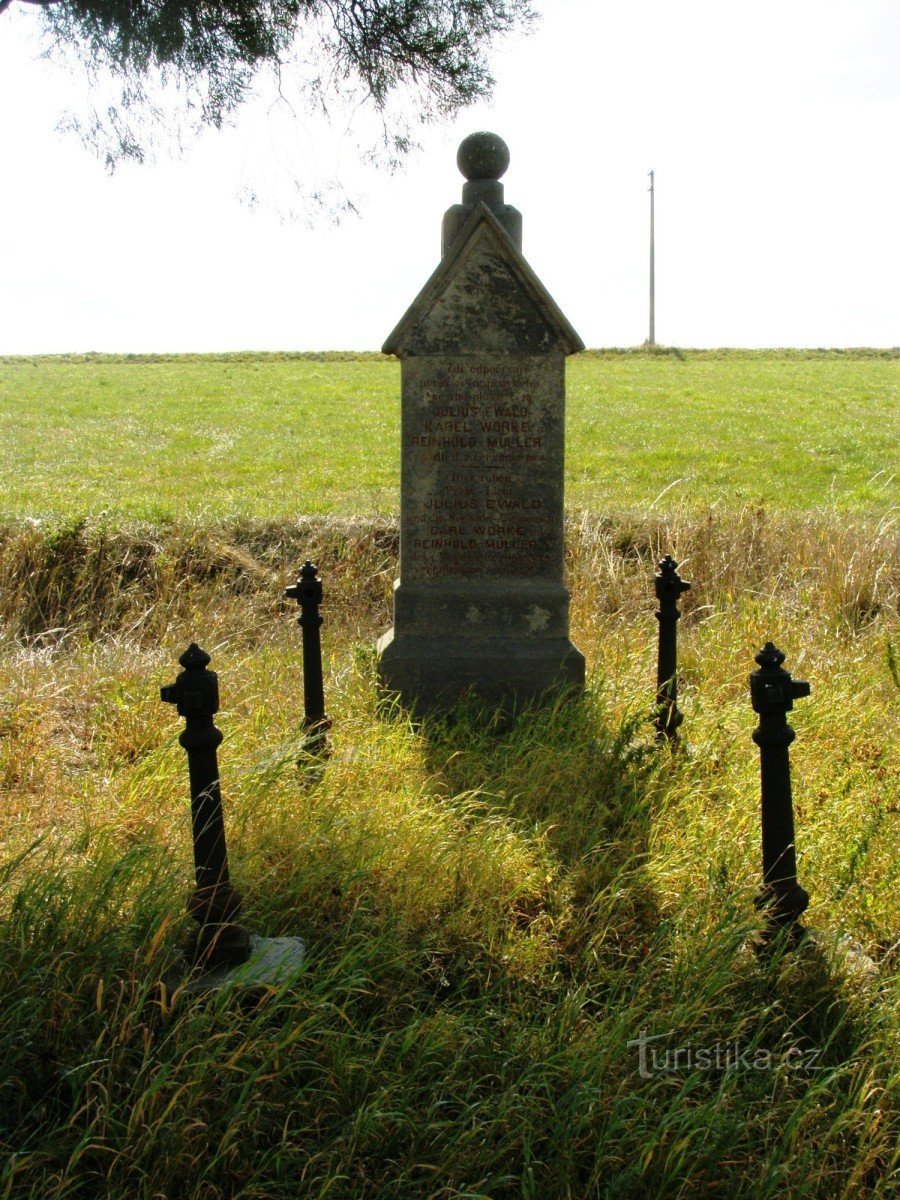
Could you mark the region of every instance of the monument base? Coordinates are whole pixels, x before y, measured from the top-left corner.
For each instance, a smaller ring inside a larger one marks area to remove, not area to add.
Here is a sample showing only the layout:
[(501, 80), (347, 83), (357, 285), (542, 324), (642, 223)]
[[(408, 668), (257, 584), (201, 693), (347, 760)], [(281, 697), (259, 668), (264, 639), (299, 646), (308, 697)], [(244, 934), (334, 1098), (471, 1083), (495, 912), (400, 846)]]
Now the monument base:
[(585, 658), (566, 637), (536, 640), (447, 638), (396, 633), (392, 627), (377, 642), (379, 680), (383, 687), (398, 694), (403, 705), (414, 710), (450, 708), (463, 694), (474, 694), (488, 702), (511, 709), (548, 694), (555, 694), (562, 690), (582, 691), (585, 683)]

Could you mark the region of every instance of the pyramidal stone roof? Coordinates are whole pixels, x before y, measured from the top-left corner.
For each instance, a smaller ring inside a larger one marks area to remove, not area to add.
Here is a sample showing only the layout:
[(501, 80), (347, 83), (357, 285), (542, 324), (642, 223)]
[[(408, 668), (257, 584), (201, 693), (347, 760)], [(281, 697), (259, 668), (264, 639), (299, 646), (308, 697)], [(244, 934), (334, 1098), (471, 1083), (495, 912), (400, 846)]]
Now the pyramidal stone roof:
[(540, 354), (557, 351), (567, 355), (584, 349), (584, 344), (495, 215), (484, 203), (478, 203), (444, 258), (383, 345), (383, 352), (401, 357), (422, 355), (503, 353)]

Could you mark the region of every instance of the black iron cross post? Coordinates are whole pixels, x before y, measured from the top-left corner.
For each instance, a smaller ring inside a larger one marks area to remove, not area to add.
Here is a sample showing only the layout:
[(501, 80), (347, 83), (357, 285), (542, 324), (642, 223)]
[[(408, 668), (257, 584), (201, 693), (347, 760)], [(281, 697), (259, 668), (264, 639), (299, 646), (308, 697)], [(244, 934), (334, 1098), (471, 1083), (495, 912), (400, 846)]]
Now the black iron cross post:
[(750, 674), (751, 701), (753, 709), (759, 716), (759, 724), (752, 736), (760, 750), (763, 881), (756, 898), (756, 907), (767, 915), (764, 942), (769, 943), (779, 932), (786, 932), (789, 946), (796, 946), (805, 932), (798, 920), (809, 904), (809, 896), (797, 881), (794, 822), (789, 755), (789, 747), (797, 735), (787, 721), (787, 714), (793, 707), (793, 701), (810, 695), (810, 683), (796, 680), (782, 667), (786, 657), (771, 641), (754, 657), (760, 668)]
[(250, 955), (250, 937), (246, 929), (236, 923), (242, 909), (242, 896), (231, 884), (229, 875), (217, 754), (223, 736), (212, 721), (219, 707), (217, 674), (207, 669), (211, 657), (193, 642), (179, 660), (184, 669), (173, 684), (161, 687), (161, 700), (176, 705), (178, 714), (185, 718), (186, 726), (179, 739), (188, 756), (196, 887), (188, 902), (188, 911), (201, 927), (186, 953), (190, 959), (209, 968), (246, 962)]
[(654, 722), (658, 737), (673, 743), (677, 741), (679, 726), (683, 723), (684, 717), (677, 707), (677, 623), (681, 615), (677, 605), (680, 595), (691, 588), (691, 584), (681, 579), (677, 571), (678, 563), (668, 554), (658, 564), (654, 581), (659, 607), (655, 615), (659, 623), (656, 702), (657, 710)]
[(297, 619), (302, 631), (304, 699), (304, 749), (313, 753), (326, 753), (328, 749), (327, 734), (332, 725), (325, 708), (320, 628), (323, 622), (319, 609), (323, 596), (323, 587), (316, 565), (307, 560), (302, 567), (296, 583), (285, 589), (285, 596), (296, 600), (302, 612)]

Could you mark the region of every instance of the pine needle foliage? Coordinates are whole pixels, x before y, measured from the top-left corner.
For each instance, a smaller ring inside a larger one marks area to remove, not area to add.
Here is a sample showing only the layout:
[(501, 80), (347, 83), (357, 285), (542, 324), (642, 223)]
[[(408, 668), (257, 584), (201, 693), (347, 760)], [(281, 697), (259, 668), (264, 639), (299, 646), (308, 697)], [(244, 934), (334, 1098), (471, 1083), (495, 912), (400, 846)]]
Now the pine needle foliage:
[[(87, 122), (78, 123), (78, 131), (102, 153), (111, 168), (124, 159), (143, 160), (153, 142), (154, 127), (174, 114), (191, 126), (220, 128), (249, 99), (267, 72), (277, 94), (284, 95), (292, 70), (303, 63), (302, 88), (313, 108), (324, 106), (337, 94), (352, 96), (381, 113), (395, 92), (415, 99), (416, 121), (445, 117), (489, 93), (493, 82), (486, 62), (493, 39), (530, 24), (533, 18), (530, 0), (213, 0), (144, 0), (64, 0), (41, 5), (53, 53), (67, 52), (86, 67), (93, 86), (108, 78), (117, 82), (118, 96), (109, 106), (98, 100)], [(401, 122), (383, 134), (388, 153), (401, 154), (409, 147), (410, 122)], [(174, 109), (166, 108), (165, 92), (180, 97)], [(12, 2), (3, 0), (0, 13)]]

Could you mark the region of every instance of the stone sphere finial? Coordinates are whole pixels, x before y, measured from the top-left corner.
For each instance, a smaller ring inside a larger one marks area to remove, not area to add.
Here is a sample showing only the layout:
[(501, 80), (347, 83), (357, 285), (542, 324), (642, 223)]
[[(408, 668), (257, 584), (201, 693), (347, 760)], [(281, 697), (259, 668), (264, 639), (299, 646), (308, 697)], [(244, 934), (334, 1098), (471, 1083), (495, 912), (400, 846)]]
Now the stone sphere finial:
[(470, 134), (461, 142), (457, 154), (457, 164), (461, 173), (468, 181), (498, 180), (506, 171), (510, 162), (509, 150), (504, 140), (494, 133), (482, 131)]

